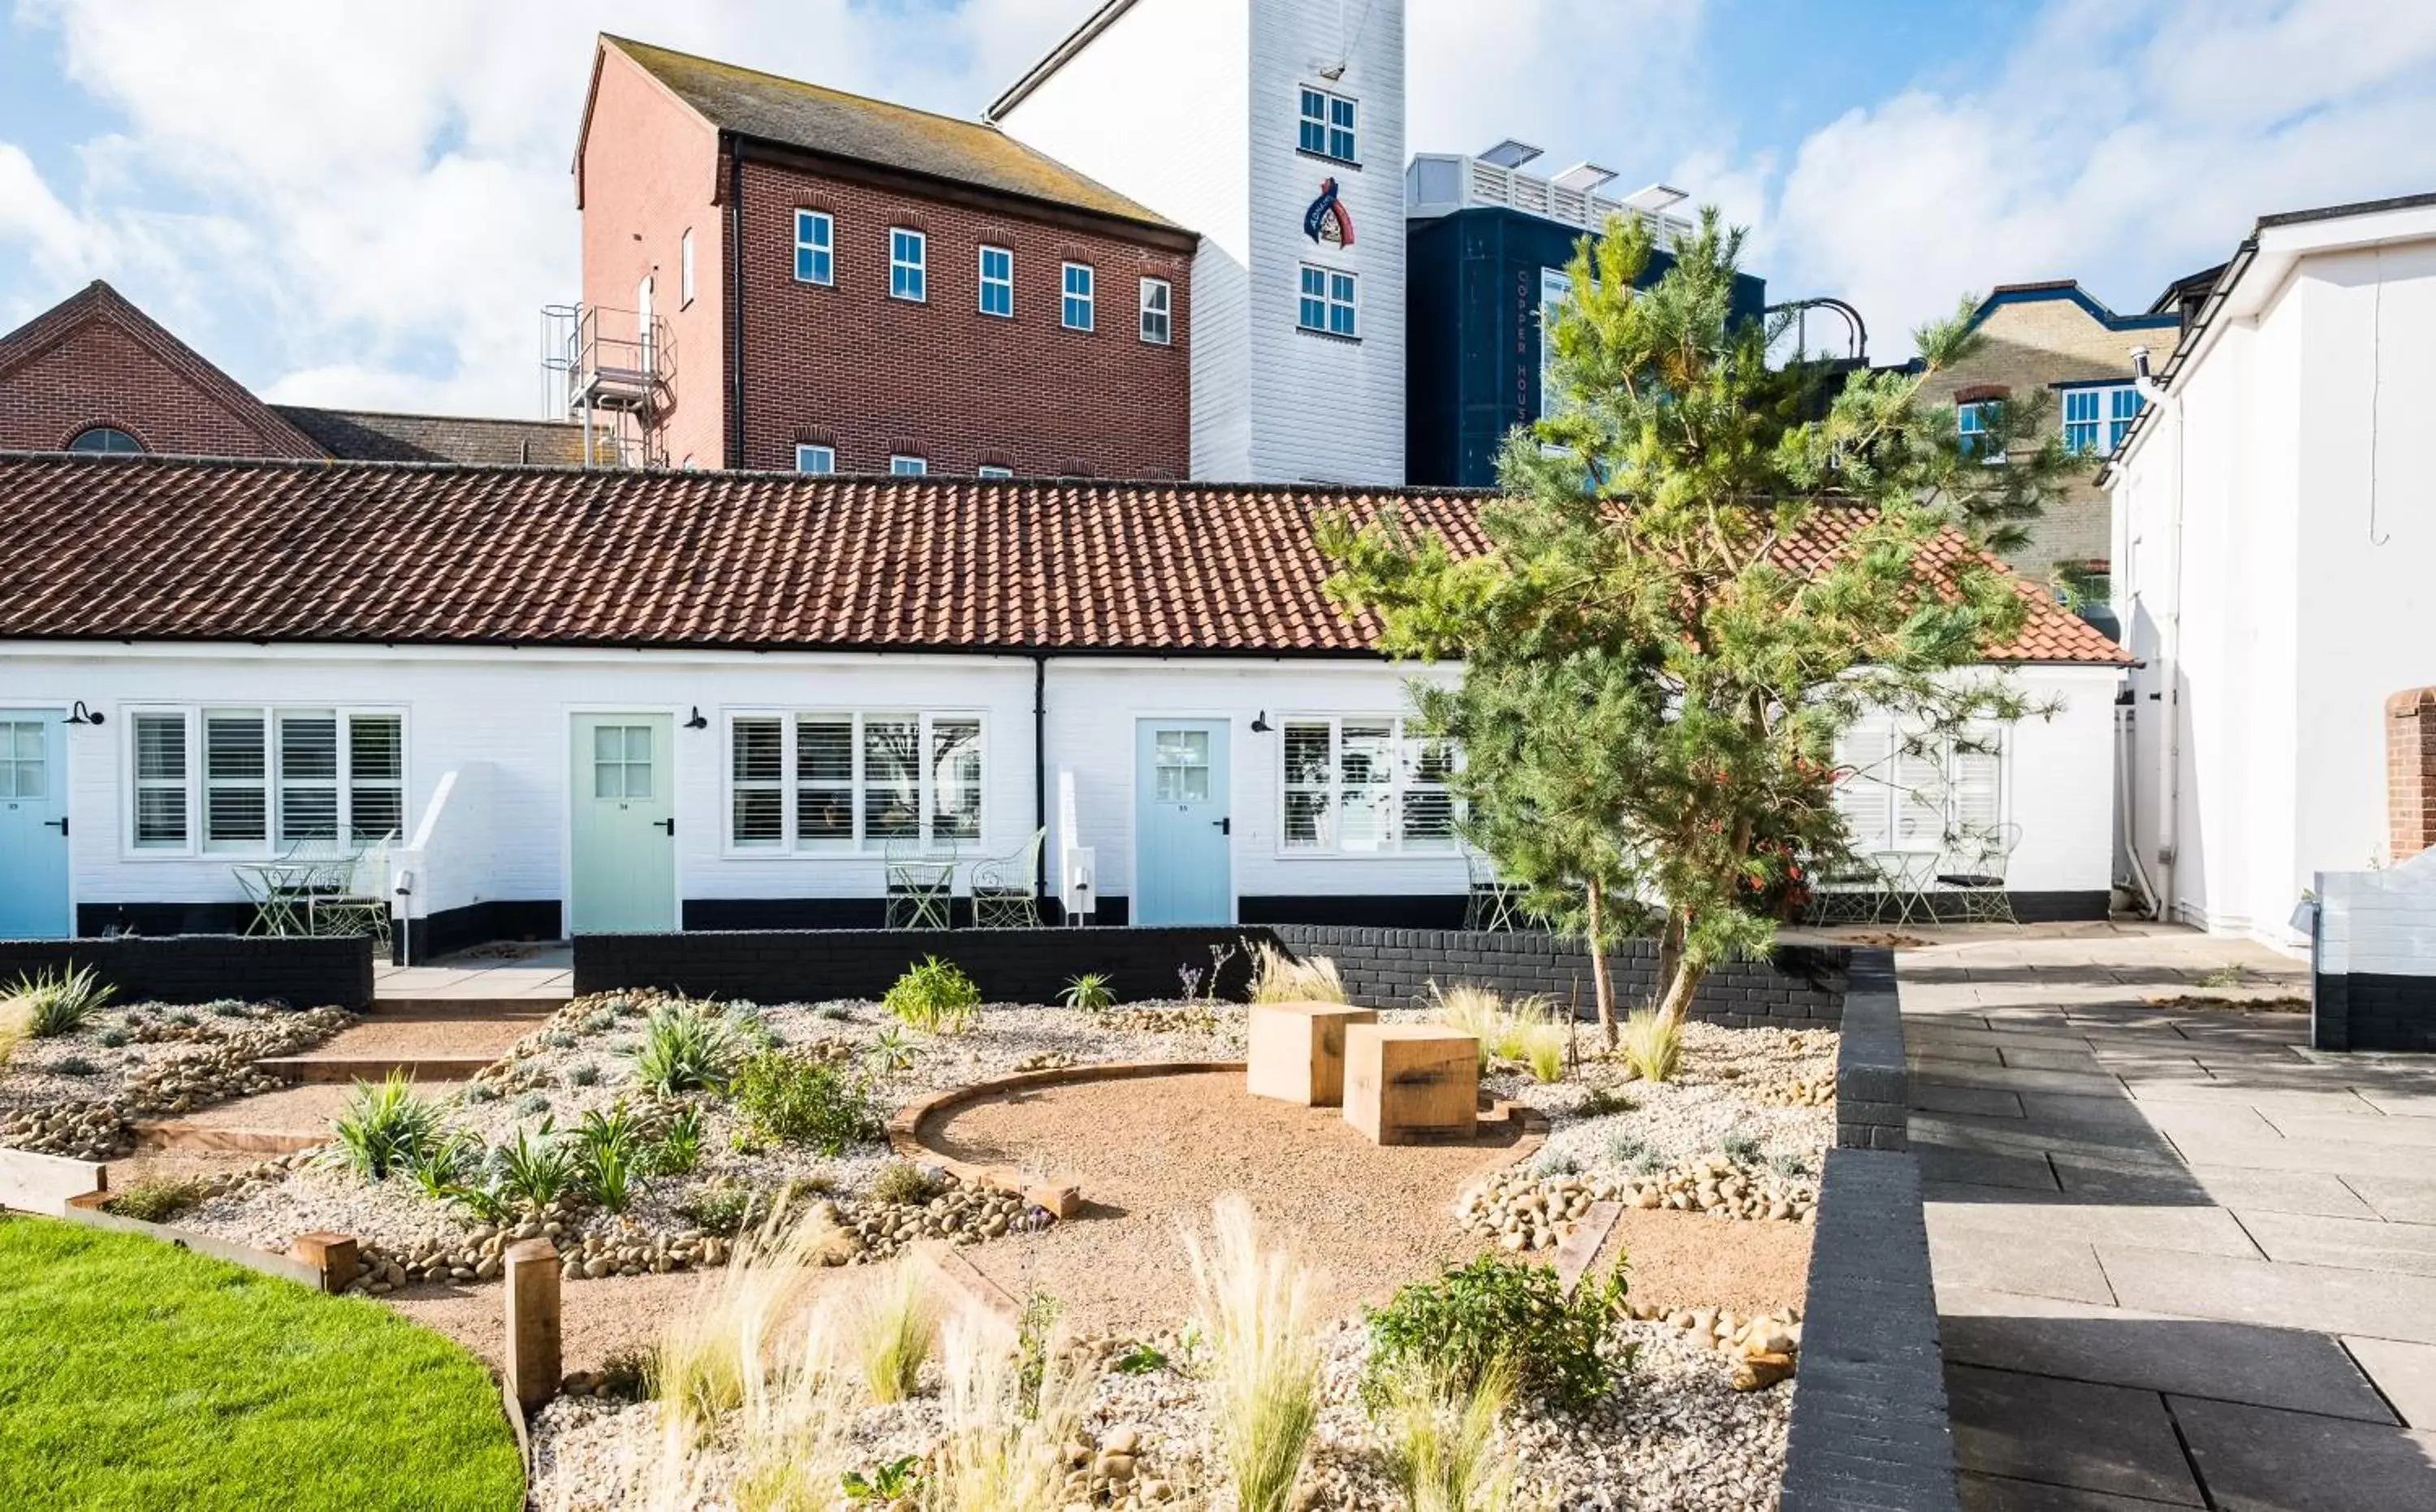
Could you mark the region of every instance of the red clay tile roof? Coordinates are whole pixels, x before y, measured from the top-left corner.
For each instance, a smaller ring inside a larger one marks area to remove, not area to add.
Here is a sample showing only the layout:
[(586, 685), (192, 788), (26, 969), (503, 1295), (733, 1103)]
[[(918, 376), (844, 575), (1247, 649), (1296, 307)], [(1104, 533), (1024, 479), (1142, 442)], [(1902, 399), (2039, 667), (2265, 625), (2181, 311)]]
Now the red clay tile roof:
[[(1186, 483), (929, 478), (0, 455), (0, 637), (830, 649), (1366, 654), (1373, 628), (1343, 621), (1328, 603), (1309, 522), (1324, 507), (1367, 513), (1391, 499), (1461, 547), (1478, 546), (1478, 495)], [(2033, 606), (2028, 632), (1995, 660), (2121, 663), (2121, 650), (2026, 582)], [(1815, 561), (1858, 514), (1836, 517), (1810, 547)], [(1948, 562), (1968, 547), (1948, 536), (1930, 557)]]

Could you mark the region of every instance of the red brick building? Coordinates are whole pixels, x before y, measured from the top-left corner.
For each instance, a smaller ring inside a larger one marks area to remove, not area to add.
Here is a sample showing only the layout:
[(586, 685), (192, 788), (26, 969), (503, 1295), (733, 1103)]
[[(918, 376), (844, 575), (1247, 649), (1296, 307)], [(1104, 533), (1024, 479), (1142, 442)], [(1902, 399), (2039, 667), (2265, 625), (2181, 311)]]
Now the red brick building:
[(146, 452), (183, 456), (576, 465), (583, 461), (580, 428), (567, 423), (406, 414), (267, 404), (105, 283), (97, 280), (10, 333), (0, 335), (0, 451)]
[(941, 116), (616, 38), (601, 38), (573, 168), (583, 222), (583, 304), (572, 346), (573, 387), (626, 412), (649, 461), (675, 466), (1179, 478), (1190, 471), (1190, 271), (1197, 235), (985, 125)]

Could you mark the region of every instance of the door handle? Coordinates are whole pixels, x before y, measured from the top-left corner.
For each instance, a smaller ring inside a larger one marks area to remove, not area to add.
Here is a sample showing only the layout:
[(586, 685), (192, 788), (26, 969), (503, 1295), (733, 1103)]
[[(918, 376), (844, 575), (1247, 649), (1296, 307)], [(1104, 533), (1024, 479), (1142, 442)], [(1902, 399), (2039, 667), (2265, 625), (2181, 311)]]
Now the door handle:
[(47, 820), (43, 822), (45, 826), (56, 826), (60, 831), (64, 839), (69, 833), (69, 819), (65, 816), (53, 820)]
[(1215, 827), (1220, 827), (1223, 833), (1231, 835), (1231, 815), (1211, 822)]
[(661, 827), (669, 835), (672, 837), (674, 833), (674, 821), (672, 817), (664, 820), (653, 822), (654, 827)]

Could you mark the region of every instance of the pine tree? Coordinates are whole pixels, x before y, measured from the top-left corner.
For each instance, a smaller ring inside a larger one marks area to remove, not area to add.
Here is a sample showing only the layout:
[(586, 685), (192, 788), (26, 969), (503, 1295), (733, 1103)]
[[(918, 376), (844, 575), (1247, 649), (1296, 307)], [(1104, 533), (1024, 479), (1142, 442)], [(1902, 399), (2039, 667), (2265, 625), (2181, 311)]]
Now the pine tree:
[(1934, 749), (2035, 712), (2004, 675), (1974, 664), (2021, 631), (2027, 606), (2017, 580), (1985, 556), (1939, 545), (1949, 526), (1984, 549), (2009, 549), (2079, 463), (2055, 433), (2044, 397), (1986, 406), (1976, 452), (1958, 435), (1954, 408), (1921, 403), (1922, 385), (1974, 349), (1967, 311), (1917, 333), (1921, 360), (1907, 370), (1853, 374), (1829, 397), (1822, 365), (1768, 366), (1773, 327), (1731, 317), (1731, 292), (1744, 235), (1707, 211), (1661, 277), (1641, 287), (1654, 246), (1643, 223), (1619, 218), (1576, 249), (1570, 293), (1548, 328), (1558, 411), (1511, 434), (1501, 460), (1502, 497), (1482, 506), (1486, 552), (1464, 554), (1390, 508), (1366, 525), (1336, 513), (1318, 522), (1340, 611), (1378, 616), (1387, 655), (1463, 664), (1459, 684), (1411, 688), (1423, 729), (1459, 743), (1463, 834), (1526, 891), (1529, 909), (1591, 944), (1598, 1018), (1610, 1048), (1618, 1029), (1607, 952), (1629, 932), (1657, 930), (1661, 1010), (1679, 1022), (1702, 976), (1723, 959), (1769, 948), (1787, 885), (1850, 853), (1833, 794), (1837, 737), (1866, 712), (1894, 714), (1912, 749)]

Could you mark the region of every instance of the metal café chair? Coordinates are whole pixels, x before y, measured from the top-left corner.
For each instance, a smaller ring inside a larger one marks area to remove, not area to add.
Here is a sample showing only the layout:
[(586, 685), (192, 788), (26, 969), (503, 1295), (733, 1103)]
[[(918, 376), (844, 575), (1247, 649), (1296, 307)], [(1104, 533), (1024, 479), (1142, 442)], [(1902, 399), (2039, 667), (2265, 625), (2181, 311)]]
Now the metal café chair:
[(1045, 842), (1046, 828), (1037, 828), (1023, 846), (1007, 856), (985, 859), (972, 865), (969, 888), (976, 928), (1035, 928), (1041, 924), (1035, 882), (1039, 856)]
[(1467, 845), (1463, 851), (1468, 879), (1465, 930), (1485, 932), (1519, 932), (1525, 928), (1525, 915), (1522, 904), (1526, 890), (1520, 885), (1503, 880), (1497, 876), (1492, 859)]
[(1846, 860), (1819, 870), (1812, 891), (1808, 913), (1809, 921), (1819, 926), (1876, 923), (1889, 897), (1884, 874), (1878, 869), (1859, 860)]
[(955, 861), (951, 849), (942, 859), (938, 854), (925, 851), (917, 838), (909, 836), (888, 841), (884, 854), (885, 924), (891, 930), (931, 929), (951, 929)]
[(328, 878), (335, 885), (330, 894), (311, 895), (308, 904), (313, 933), (329, 935), (370, 935), (378, 954), (387, 954), (391, 941), (391, 915), (389, 854), (397, 833), (392, 830), (362, 849), (339, 875), (339, 861), (333, 858)]
[(2010, 855), (2021, 841), (2020, 826), (2010, 823), (1990, 827), (1966, 830), (1949, 838), (1945, 852), (1936, 880), (1953, 898), (1960, 921), (2018, 925), (2006, 885)]

